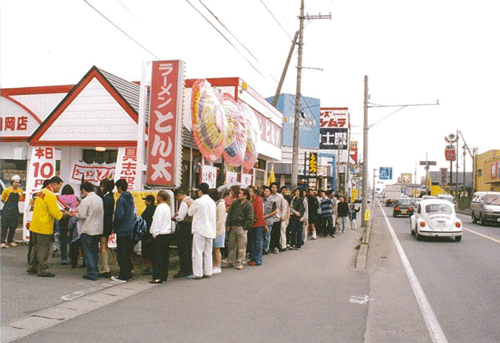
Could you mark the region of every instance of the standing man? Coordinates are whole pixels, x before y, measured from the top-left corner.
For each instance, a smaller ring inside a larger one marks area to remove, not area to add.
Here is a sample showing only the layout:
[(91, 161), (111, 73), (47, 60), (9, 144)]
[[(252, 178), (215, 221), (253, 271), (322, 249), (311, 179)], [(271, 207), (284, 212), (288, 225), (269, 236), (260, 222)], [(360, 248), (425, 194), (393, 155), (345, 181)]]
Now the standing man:
[(254, 220), (254, 213), (253, 208), (249, 201), (250, 195), (248, 189), (244, 189), (239, 192), (238, 200), (234, 201), (229, 209), (226, 221), (226, 230), (229, 232), (228, 257), (229, 264), (233, 264), (234, 267), (239, 270), (243, 269), (243, 263), (246, 257), (247, 231), (253, 226)]
[(5, 248), (8, 246), (17, 247), (17, 244), (13, 241), (19, 218), (19, 201), (23, 193), (20, 187), (20, 178), (17, 174), (12, 177), (12, 183), (10, 187), (4, 189), (1, 196), (1, 200), (4, 204), (1, 214), (1, 248)]
[(144, 234), (141, 244), (142, 255), (145, 261), (146, 265), (141, 275), (152, 275), (152, 262), (154, 257), (153, 238), (150, 232), (154, 214), (157, 207), (155, 204), (156, 198), (150, 194), (143, 198), (145, 202), (146, 208), (140, 216), (145, 220), (148, 230)]
[(281, 250), (280, 247), (281, 224), (282, 222), (282, 212), (284, 199), (278, 192), (278, 186), (276, 182), (272, 182), (270, 188), (271, 195), (269, 196), (271, 200), (275, 202), (276, 208), (274, 216), (274, 220), (272, 224), (269, 229), (271, 231), (270, 246), (270, 250), (274, 252), (278, 252)]
[(180, 263), (180, 271), (173, 277), (176, 278), (186, 277), (192, 274), (192, 241), (193, 237), (192, 232), (192, 224), (193, 216), (188, 215), (188, 211), (194, 200), (186, 194), (186, 190), (178, 189), (175, 196), (176, 200), (180, 203), (178, 211), (173, 218), (178, 222), (175, 235), (176, 235), (178, 248), (178, 252)]
[(48, 271), (48, 260), (51, 244), (51, 237), (54, 227), (54, 220), (59, 220), (63, 217), (63, 213), (71, 217), (69, 212), (60, 209), (57, 203), (57, 199), (55, 193), (59, 192), (64, 181), (56, 175), (48, 181), (48, 185), (40, 191), (35, 200), (33, 216), (30, 226), (30, 237), (31, 249), (29, 257), (29, 267), (26, 273), (35, 274), (40, 277), (52, 277), (56, 276)]
[(131, 256), (133, 248), (132, 236), (135, 220), (135, 206), (133, 198), (130, 192), (127, 191), (128, 187), (127, 181), (123, 179), (119, 179), (116, 183), (117, 191), (120, 195), (116, 203), (113, 226), (117, 237), (117, 259), (120, 269), (119, 275), (111, 278), (112, 280), (124, 282), (129, 281), (132, 277), (132, 265)]
[(324, 237), (327, 237), (329, 233), (334, 238), (333, 220), (332, 213), (332, 202), (330, 198), (326, 196), (325, 191), (321, 190), (320, 193), (320, 207), (321, 215), (320, 213), (321, 219), (321, 223), (320, 225), (322, 229)]
[[(264, 218), (266, 222), (267, 230), (268, 231), (264, 230), (263, 237), (263, 254), (265, 255), (269, 253), (269, 251), (276, 253), (278, 252), (278, 246), (271, 246), (271, 240), (273, 227), (276, 220), (277, 206), (278, 197), (272, 194), (270, 188), (264, 185), (263, 190), (263, 196), (262, 200), (264, 207)], [(254, 213), (255, 216), (255, 210)]]
[(338, 212), (339, 232), (345, 233), (345, 229), (347, 221), (347, 219), (349, 215), (349, 209), (348, 205), (343, 196), (341, 196), (338, 205)]
[(333, 230), (334, 234), (336, 232), (338, 216), (338, 205), (339, 201), (337, 197), (335, 195), (334, 191), (331, 191), (331, 192), (329, 195), (331, 199), (332, 203), (332, 212), (333, 226)]
[(157, 197), (158, 205), (155, 210), (150, 229), (150, 232), (153, 238), (153, 249), (154, 253), (153, 262), (153, 279), (149, 282), (155, 284), (167, 281), (169, 265), (169, 251), (172, 234), (172, 218), (170, 206), (168, 204), (169, 197), (167, 192), (162, 190), (158, 192)]
[[(287, 186), (282, 186), (280, 190), (281, 191), (280, 195), (281, 195), (280, 201), (282, 206), (278, 205), (280, 218), (280, 245), (279, 252), (285, 252), (287, 247), (287, 229), (289, 224), (290, 212), (290, 205), (291, 198), (287, 194)], [(271, 191), (273, 188), (271, 186)]]
[(201, 183), (198, 188), (198, 192), (199, 198), (194, 201), (188, 210), (188, 215), (192, 216), (193, 220), (192, 225), (193, 236), (192, 257), (192, 265), (193, 273), (186, 278), (190, 279), (200, 279), (204, 276), (209, 277), (212, 275), (213, 265), (212, 256), (213, 240), (216, 236), (216, 209), (215, 202), (209, 197), (209, 185), (206, 183)]
[(100, 238), (103, 233), (104, 215), (104, 208), (102, 199), (95, 193), (93, 185), (89, 182), (84, 182), (82, 186), (82, 193), (84, 197), (79, 207), (79, 212), (75, 215), (81, 222), (81, 234), (80, 239), (84, 262), (88, 273), (82, 276), (84, 279), (96, 281), (99, 275), (98, 264), (99, 251), (98, 246)]

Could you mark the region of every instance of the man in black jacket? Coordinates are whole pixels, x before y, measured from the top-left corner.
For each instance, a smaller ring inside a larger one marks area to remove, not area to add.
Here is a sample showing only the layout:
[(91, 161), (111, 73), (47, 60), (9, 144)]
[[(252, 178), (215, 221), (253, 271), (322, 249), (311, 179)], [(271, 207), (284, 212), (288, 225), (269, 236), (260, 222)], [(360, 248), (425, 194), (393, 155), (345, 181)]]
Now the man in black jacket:
[(153, 218), (156, 208), (155, 201), (155, 197), (150, 194), (143, 198), (145, 202), (146, 208), (140, 216), (146, 221), (148, 229), (144, 234), (142, 241), (142, 255), (145, 262), (144, 270), (141, 275), (152, 275), (152, 260), (153, 256), (152, 251), (152, 242), (153, 242), (150, 230)]
[(345, 229), (347, 221), (347, 219), (349, 215), (349, 209), (348, 205), (343, 196), (341, 196), (338, 205), (338, 214), (339, 232), (345, 233)]

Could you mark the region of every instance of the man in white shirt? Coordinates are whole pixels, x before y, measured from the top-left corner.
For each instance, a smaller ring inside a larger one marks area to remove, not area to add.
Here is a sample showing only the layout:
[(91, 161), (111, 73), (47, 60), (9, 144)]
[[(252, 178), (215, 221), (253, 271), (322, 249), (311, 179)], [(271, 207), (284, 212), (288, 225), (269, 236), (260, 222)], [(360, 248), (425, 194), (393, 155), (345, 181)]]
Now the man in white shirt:
[(104, 214), (104, 210), (102, 198), (95, 194), (93, 185), (88, 182), (84, 182), (82, 186), (82, 193), (84, 197), (79, 207), (79, 211), (75, 216), (81, 221), (81, 235), (80, 239), (83, 255), (83, 259), (87, 269), (87, 273), (81, 277), (85, 279), (95, 281), (97, 280), (99, 274), (98, 267), (98, 259), (99, 253), (98, 244), (103, 233)]
[(215, 202), (209, 197), (209, 187), (207, 183), (201, 183), (198, 188), (199, 198), (195, 200), (188, 210), (188, 215), (193, 216), (192, 229), (193, 234), (192, 261), (193, 274), (188, 276), (188, 279), (200, 279), (204, 276), (209, 277), (212, 275), (212, 254), (213, 240), (216, 236), (216, 209)]
[(169, 197), (167, 191), (158, 191), (157, 198), (158, 205), (155, 211), (150, 229), (150, 232), (153, 238), (153, 277), (150, 283), (160, 283), (167, 281), (169, 264), (169, 248), (173, 232), (171, 223), (172, 219), (170, 206), (168, 204)]
[(175, 194), (175, 199), (180, 203), (178, 211), (173, 218), (178, 223), (175, 234), (177, 240), (179, 260), (180, 260), (180, 271), (173, 277), (176, 278), (185, 277), (192, 274), (192, 260), (191, 256), (192, 252), (192, 216), (187, 215), (187, 212), (194, 200), (186, 194), (186, 190), (178, 189)]

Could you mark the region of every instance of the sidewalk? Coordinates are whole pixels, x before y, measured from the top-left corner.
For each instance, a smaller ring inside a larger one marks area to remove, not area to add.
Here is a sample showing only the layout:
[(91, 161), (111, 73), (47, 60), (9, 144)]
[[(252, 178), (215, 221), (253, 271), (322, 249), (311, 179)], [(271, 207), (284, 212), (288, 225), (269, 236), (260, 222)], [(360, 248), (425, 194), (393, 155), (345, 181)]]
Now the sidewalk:
[[(120, 284), (108, 278), (99, 278), (96, 282), (82, 279), (87, 269), (81, 268), (73, 268), (69, 265), (62, 265), (60, 257), (49, 257), (49, 271), (57, 276), (53, 278), (43, 278), (26, 274), (27, 264), (27, 254), (28, 248), (27, 244), (21, 244), (16, 248), (0, 249), (1, 267), (1, 317), (2, 325), (7, 324), (33, 313), (72, 300), (110, 288)], [(133, 256), (134, 271), (133, 280), (142, 280), (149, 281), (152, 277), (140, 275), (144, 267), (142, 256)], [(178, 271), (178, 260), (175, 249), (171, 249), (170, 268), (170, 278)], [(117, 275), (119, 271), (116, 261), (115, 252), (110, 250), (111, 275)], [(81, 257), (78, 265), (82, 264)]]

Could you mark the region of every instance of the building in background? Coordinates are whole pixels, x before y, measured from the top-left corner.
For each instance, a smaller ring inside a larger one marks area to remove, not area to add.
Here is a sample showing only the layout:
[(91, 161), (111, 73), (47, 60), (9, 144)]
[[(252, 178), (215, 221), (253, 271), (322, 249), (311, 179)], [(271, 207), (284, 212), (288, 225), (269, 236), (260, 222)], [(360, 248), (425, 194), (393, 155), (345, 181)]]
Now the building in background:
[(475, 184), (475, 191), (500, 191), (500, 177), (499, 173), (500, 169), (500, 150), (490, 150), (476, 156), (475, 171), (476, 169)]
[[(321, 179), (326, 179), (328, 168), (332, 168), (328, 164), (322, 165), (315, 160), (318, 156), (319, 150), (320, 132), (319, 128), (320, 118), (320, 100), (315, 98), (307, 97), (302, 97), (300, 107), (301, 109), (300, 122), (298, 168), (298, 186), (305, 188), (318, 188)], [(283, 115), (282, 140), (282, 161), (274, 164), (274, 172), (276, 180), (280, 185), (285, 185), (290, 187), (291, 183), (293, 146), (295, 113), (295, 95), (289, 94), (280, 94), (276, 107)], [(273, 99), (272, 97), (267, 99), (270, 103)], [(316, 162), (316, 168), (309, 168), (314, 166)], [(311, 159), (313, 161), (311, 166), (310, 164)], [(315, 173), (312, 172), (316, 169)]]

